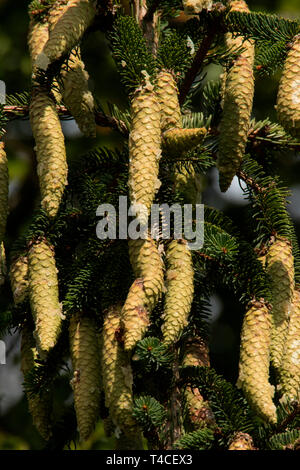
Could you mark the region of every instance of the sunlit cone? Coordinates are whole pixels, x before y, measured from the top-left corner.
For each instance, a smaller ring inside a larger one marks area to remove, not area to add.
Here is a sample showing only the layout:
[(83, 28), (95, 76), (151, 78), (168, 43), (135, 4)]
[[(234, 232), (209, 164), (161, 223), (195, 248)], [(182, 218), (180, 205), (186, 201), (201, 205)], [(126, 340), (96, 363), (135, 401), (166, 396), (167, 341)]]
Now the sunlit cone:
[(243, 391), (249, 403), (257, 414), (265, 421), (273, 423), (277, 422), (276, 408), (272, 400), (274, 392), (274, 388), (269, 382), (270, 347), (271, 337), (271, 328), (272, 324), (271, 313), (263, 301), (252, 301), (244, 317), (241, 336), (239, 368), (239, 376), (237, 386), (243, 389)]
[(273, 320), (271, 346), (271, 361), (274, 367), (279, 371), (281, 362), (286, 341), (288, 330), (289, 318), (294, 290), (294, 259), (292, 253), (292, 247), (290, 241), (282, 237), (277, 237), (269, 248), (266, 259), (266, 267), (270, 280), (270, 284), (272, 296), (272, 318)]
[[(47, 441), (51, 436), (51, 424), (52, 402), (50, 393), (47, 391), (43, 391), (40, 393), (27, 393), (26, 392), (29, 410), (32, 416), (33, 423), (43, 438)], [(38, 354), (32, 333), (28, 326), (24, 326), (22, 329), (21, 350), (21, 369), (25, 379), (26, 379), (26, 375), (34, 369), (39, 367), (39, 363), (35, 361), (38, 359)]]
[(36, 60), (36, 66), (44, 70), (46, 70), (51, 63), (61, 58), (73, 49), (78, 44), (87, 28), (90, 26), (94, 18), (96, 12), (95, 3), (91, 0), (70, 0), (68, 3), (68, 7), (63, 14), (58, 20), (50, 33), (49, 38), (42, 51), (38, 56)]
[(184, 12), (188, 15), (200, 13), (203, 10), (201, 9), (210, 8), (213, 2), (213, 0), (183, 0)]
[(277, 101), (277, 116), (282, 125), (292, 134), (299, 137), (300, 133), (300, 33), (292, 40), (292, 45), (287, 55), (279, 86)]
[(95, 424), (99, 416), (101, 385), (100, 343), (95, 321), (91, 318), (85, 317), (78, 314), (71, 317), (69, 330), (70, 336), (70, 349), (74, 374), (71, 382), (74, 394), (74, 402), (79, 432), (81, 440), (86, 440), (90, 435), (94, 429)]
[(252, 437), (249, 434), (241, 432), (237, 432), (239, 433), (236, 433), (231, 442), (229, 446), (228, 450), (232, 451), (237, 450), (237, 451), (246, 450), (255, 450)]
[(38, 55), (42, 52), (43, 48), (47, 41), (49, 36), (48, 22), (46, 21), (41, 22), (37, 22), (33, 19), (31, 19), (29, 24), (28, 39), (28, 46), (32, 63), (34, 64)]
[(67, 167), (64, 137), (54, 101), (50, 97), (45, 89), (39, 87), (34, 89), (30, 105), (30, 118), (32, 130), (35, 141), (35, 148), (37, 159), (37, 171), (39, 179), (41, 195), (42, 199), (41, 204), (49, 217), (54, 217), (57, 213), (65, 187), (67, 183)]
[(295, 289), (293, 301), (290, 312), (289, 330), (286, 337), (285, 346), (280, 369), (280, 392), (283, 397), (283, 401), (287, 400), (291, 401), (300, 399), (300, 292)]
[(133, 403), (132, 394), (132, 373), (129, 359), (122, 347), (120, 341), (120, 336), (121, 306), (119, 305), (111, 308), (106, 312), (104, 321), (102, 337), (101, 365), (105, 398), (105, 404), (109, 409), (111, 418), (115, 425), (119, 427), (126, 436), (136, 436), (139, 432), (135, 421), (132, 416)]
[(28, 274), (28, 259), (26, 255), (22, 256), (22, 255), (12, 261), (9, 274), (11, 285), (13, 295), (15, 304), (21, 303), (25, 300), (29, 293), (28, 289), (29, 285)]
[[(245, 40), (241, 37), (234, 38), (229, 32), (226, 36), (226, 42), (228, 49), (235, 48), (242, 46), (245, 50), (236, 58), (226, 75), (226, 80), (224, 92), (223, 111), (220, 125), (219, 150), (217, 165), (219, 170), (219, 180), (221, 191), (226, 191), (229, 187), (241, 163), (245, 150), (250, 123), (252, 108), (254, 89), (254, 76), (253, 71), (255, 47), (253, 41)], [(231, 11), (249, 12), (247, 5), (244, 1), (230, 1)]]
[(178, 99), (178, 89), (173, 76), (170, 72), (163, 70), (158, 75), (156, 89), (156, 91), (160, 105), (161, 113), (161, 128), (163, 132), (167, 131), (173, 128), (182, 128), (182, 123), (181, 112)]
[[(129, 141), (129, 180), (128, 182), (131, 204), (137, 208), (137, 215), (141, 222), (146, 224), (154, 197), (159, 187), (158, 173), (159, 167), (159, 161), (161, 153), (160, 108), (155, 94), (150, 83), (142, 88), (138, 89), (133, 98), (131, 107), (132, 125)], [(138, 204), (143, 206), (138, 210)]]
[(29, 288), (29, 293), (31, 308), (35, 324), (35, 330), (34, 334), (39, 352), (44, 355), (50, 351), (55, 345), (61, 330), (61, 325), (63, 317), (62, 312), (62, 307), (59, 300), (57, 272), (53, 250), (45, 240), (38, 240), (31, 245), (28, 254), (28, 266)]
[(190, 311), (193, 298), (194, 286), (193, 282), (194, 274), (191, 253), (185, 240), (172, 240), (169, 244), (166, 251), (166, 260), (167, 270), (166, 274), (167, 284), (167, 290), (165, 298), (165, 303), (163, 317), (164, 322), (162, 326), (163, 338), (165, 344), (170, 345), (178, 340), (183, 329), (187, 324), (188, 316)]
[(172, 156), (177, 156), (192, 149), (202, 143), (207, 133), (206, 128), (189, 128), (191, 129), (173, 128), (175, 129), (170, 129), (163, 134), (163, 147), (166, 152)]

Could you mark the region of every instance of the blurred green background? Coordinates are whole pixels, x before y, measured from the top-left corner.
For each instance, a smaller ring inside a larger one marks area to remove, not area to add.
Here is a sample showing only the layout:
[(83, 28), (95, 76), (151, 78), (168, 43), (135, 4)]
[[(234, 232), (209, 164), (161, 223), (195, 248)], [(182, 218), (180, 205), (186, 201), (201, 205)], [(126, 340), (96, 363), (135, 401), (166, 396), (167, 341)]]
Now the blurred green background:
[[(28, 120), (11, 121), (7, 127), (6, 144), (9, 161), (10, 183), (10, 213), (8, 223), (6, 245), (8, 249), (27, 224), (38, 201), (38, 187), (34, 169), (35, 163), (32, 137)], [(22, 378), (19, 368), (19, 335), (12, 332), (5, 339), (7, 350), (6, 365), (0, 365), (0, 449), (42, 449), (44, 444), (33, 426), (22, 391)], [(26, 44), (28, 21), (27, 9), (29, 1), (23, 0), (0, 0), (0, 79), (5, 82), (7, 95), (30, 89), (30, 62)], [(237, 376), (237, 365), (239, 345), (239, 337), (243, 312), (237, 301), (221, 290), (211, 298), (211, 361), (216, 370), (234, 383)], [(82, 47), (82, 55), (90, 75), (90, 87), (94, 94), (104, 107), (107, 101), (123, 106), (124, 96), (103, 34), (96, 32), (86, 38)], [(82, 137), (74, 121), (63, 121), (63, 129), (66, 137), (67, 151), (68, 155), (77, 155), (88, 149), (104, 144), (108, 146), (118, 146), (120, 141), (117, 133), (105, 128), (97, 128), (97, 141), (90, 141)], [(234, 217), (238, 217), (245, 202), (237, 181), (224, 196), (218, 189), (216, 172), (212, 171), (208, 176), (207, 187), (204, 193), (204, 203), (223, 209)], [(279, 75), (257, 80), (253, 115), (257, 118), (275, 117), (274, 111)], [(290, 212), (296, 224), (298, 235), (300, 224), (300, 180), (299, 163), (294, 155), (287, 155), (281, 165), (281, 176), (292, 189)], [(249, 0), (248, 5), (253, 10), (277, 13), (285, 17), (294, 18), (300, 16), (299, 0)], [(105, 437), (103, 429), (100, 424), (91, 439), (80, 448), (103, 449), (110, 449), (113, 441)], [(57, 400), (66, 403), (71, 402), (65, 385), (64, 378), (57, 393)], [(208, 71), (209, 78), (215, 79), (221, 70), (214, 68)], [(0, 295), (0, 314), (5, 301), (5, 292)]]

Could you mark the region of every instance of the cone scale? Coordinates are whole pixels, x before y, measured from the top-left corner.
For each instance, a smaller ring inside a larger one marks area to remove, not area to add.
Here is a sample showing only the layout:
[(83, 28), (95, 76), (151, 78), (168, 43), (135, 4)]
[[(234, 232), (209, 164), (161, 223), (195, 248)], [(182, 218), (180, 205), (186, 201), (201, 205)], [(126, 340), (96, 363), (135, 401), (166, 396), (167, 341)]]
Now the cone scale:
[(28, 295), (28, 288), (29, 284), (28, 277), (28, 261), (27, 256), (23, 255), (25, 256), (20, 256), (14, 260), (11, 264), (10, 271), (9, 275), (15, 304), (21, 303), (25, 301), (25, 300)]

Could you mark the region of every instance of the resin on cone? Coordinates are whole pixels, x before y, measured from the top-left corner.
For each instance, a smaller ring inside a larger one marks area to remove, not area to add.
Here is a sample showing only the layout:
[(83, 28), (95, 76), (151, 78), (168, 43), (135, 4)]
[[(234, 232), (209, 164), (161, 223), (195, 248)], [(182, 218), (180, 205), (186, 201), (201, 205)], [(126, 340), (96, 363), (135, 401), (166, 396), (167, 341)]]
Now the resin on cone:
[(45, 240), (38, 240), (31, 245), (28, 254), (28, 268), (30, 304), (35, 324), (35, 330), (34, 334), (38, 350), (41, 355), (47, 354), (55, 345), (61, 330), (61, 325), (63, 317), (62, 310), (62, 306), (59, 299), (57, 272), (53, 250)]
[[(229, 71), (227, 72), (224, 93), (223, 109), (222, 118), (220, 123), (219, 150), (217, 165), (219, 172), (219, 182), (221, 191), (225, 192), (229, 187), (242, 161), (245, 150), (250, 123), (254, 91), (254, 76), (253, 71), (255, 47), (253, 41), (249, 40), (243, 40), (243, 37), (234, 38), (229, 32), (226, 36), (226, 42), (228, 49), (235, 48), (242, 46), (244, 50), (234, 61)], [(230, 1), (231, 11), (249, 12), (247, 5), (244, 1)]]
[(167, 290), (165, 298), (165, 303), (163, 317), (164, 322), (162, 326), (163, 340), (165, 344), (170, 345), (178, 340), (182, 331), (187, 324), (188, 318), (193, 300), (194, 286), (193, 281), (194, 277), (194, 273), (191, 253), (185, 240), (174, 240), (169, 243), (166, 252), (166, 260), (167, 270), (166, 274)]
[[(52, 409), (51, 404), (51, 394), (47, 391), (43, 391), (40, 393), (26, 393), (28, 403), (28, 407), (31, 414), (33, 423), (42, 437), (47, 441), (51, 436), (51, 413)], [(22, 327), (21, 346), (21, 369), (24, 377), (26, 380), (26, 375), (35, 369), (39, 367), (39, 363), (35, 361), (38, 359), (38, 354), (32, 333), (29, 327), (26, 325)]]
[(291, 401), (300, 399), (300, 291), (295, 290), (290, 312), (290, 316), (289, 327), (285, 343), (285, 346), (280, 369), (280, 386), (278, 387), (282, 396), (283, 401), (287, 400)]
[(290, 50), (288, 52), (281, 78), (277, 98), (277, 107), (276, 105), (278, 119), (283, 126), (292, 134), (299, 138), (300, 134), (300, 33), (293, 40)]
[(271, 361), (275, 369), (279, 370), (281, 363), (289, 326), (289, 319), (294, 289), (294, 259), (292, 253), (292, 245), (288, 239), (281, 237), (276, 237), (268, 250), (266, 261), (266, 267), (267, 273), (270, 279), (270, 284), (272, 296), (272, 328), (271, 351)]
[(28, 274), (28, 259), (26, 255), (21, 255), (12, 261), (9, 274), (11, 286), (15, 304), (24, 302), (27, 297), (29, 292), (28, 289), (29, 285)]
[(109, 408), (110, 416), (114, 424), (120, 428), (126, 436), (136, 436), (139, 432), (137, 425), (132, 416), (133, 405), (132, 390), (132, 384), (133, 380), (130, 362), (128, 356), (124, 351), (120, 342), (121, 324), (121, 304), (110, 308), (105, 315), (102, 336), (101, 368), (102, 370), (103, 384), (105, 395), (105, 406)]
[(67, 5), (67, 7), (63, 14), (58, 20), (50, 33), (49, 38), (42, 51), (38, 56), (35, 63), (37, 67), (43, 70), (47, 70), (48, 66), (53, 62), (60, 59), (67, 54), (78, 44), (87, 28), (90, 26), (96, 13), (95, 1), (90, 0), (70, 0)]
[(242, 389), (249, 403), (258, 416), (264, 420), (271, 423), (276, 423), (277, 419), (276, 412), (276, 408), (272, 400), (274, 393), (274, 388), (269, 382), (270, 349), (271, 337), (271, 328), (272, 324), (271, 313), (263, 301), (255, 301), (254, 299), (251, 303), (244, 317), (241, 335), (240, 355), (239, 366), (239, 376), (237, 386)]
[(77, 314), (71, 317), (69, 330), (70, 342), (70, 348), (73, 370), (73, 378), (71, 382), (74, 394), (74, 402), (80, 439), (84, 441), (88, 438), (94, 429), (96, 423), (99, 416), (101, 387), (100, 342), (94, 319)]
[(35, 148), (37, 160), (37, 171), (39, 180), (41, 195), (41, 205), (49, 217), (54, 217), (57, 213), (67, 181), (67, 175), (68, 169), (67, 167), (64, 137), (54, 101), (48, 94), (46, 89), (38, 87), (34, 89), (30, 105), (30, 118), (32, 130), (35, 141)]

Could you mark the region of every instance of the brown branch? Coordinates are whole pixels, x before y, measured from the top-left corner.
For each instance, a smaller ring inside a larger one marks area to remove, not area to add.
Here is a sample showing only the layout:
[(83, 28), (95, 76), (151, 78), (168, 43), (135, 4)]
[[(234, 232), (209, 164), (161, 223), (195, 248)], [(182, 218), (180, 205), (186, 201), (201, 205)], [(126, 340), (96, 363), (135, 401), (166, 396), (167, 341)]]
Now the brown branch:
[(296, 403), (293, 403), (293, 409), (291, 413), (277, 426), (276, 431), (279, 432), (286, 430), (287, 426), (299, 415), (300, 417), (300, 405), (298, 402), (294, 402)]

